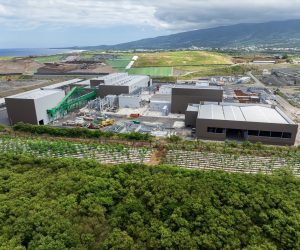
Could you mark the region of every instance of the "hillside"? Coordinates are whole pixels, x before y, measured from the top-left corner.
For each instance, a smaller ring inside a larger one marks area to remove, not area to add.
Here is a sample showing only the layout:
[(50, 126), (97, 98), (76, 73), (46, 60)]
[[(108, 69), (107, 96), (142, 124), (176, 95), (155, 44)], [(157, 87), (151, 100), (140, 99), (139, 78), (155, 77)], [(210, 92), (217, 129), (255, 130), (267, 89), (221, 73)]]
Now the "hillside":
[(300, 20), (291, 20), (287, 21), (278, 21), (263, 23), (258, 23), (240, 24), (206, 29), (202, 29), (179, 33), (171, 35), (146, 39), (109, 46), (84, 47), (90, 49), (167, 49), (188, 48), (193, 46), (200, 47), (207, 47), (211, 48), (218, 47), (220, 48), (225, 47), (256, 46), (281, 47), (300, 47)]
[(216, 171), (195, 171), (163, 166), (153, 167), (129, 164), (117, 166), (101, 165), (93, 161), (86, 161), (71, 159), (52, 159), (48, 158), (38, 159), (28, 155), (21, 156), (0, 154), (1, 171), (0, 176), (1, 198), (0, 207), (0, 249), (7, 249), (162, 249), (299, 249), (300, 183), (298, 178), (283, 172), (273, 175), (249, 175)]

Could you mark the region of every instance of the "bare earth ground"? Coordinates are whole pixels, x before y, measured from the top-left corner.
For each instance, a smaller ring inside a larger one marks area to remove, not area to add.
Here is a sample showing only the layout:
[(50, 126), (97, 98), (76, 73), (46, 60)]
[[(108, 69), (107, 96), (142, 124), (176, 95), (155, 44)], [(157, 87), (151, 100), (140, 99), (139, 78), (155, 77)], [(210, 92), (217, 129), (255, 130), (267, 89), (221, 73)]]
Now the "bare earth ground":
[(11, 74), (15, 73), (28, 74), (30, 75), (37, 71), (37, 69), (43, 66), (43, 64), (38, 63), (34, 61), (31, 59), (15, 59), (11, 60), (5, 60), (1, 61), (0, 59), (0, 74)]
[(22, 80), (11, 80), (13, 81), (0, 80), (0, 98), (1, 98), (12, 95), (31, 90), (38, 88), (44, 87), (55, 83), (55, 82), (47, 80), (32, 80), (28, 81)]

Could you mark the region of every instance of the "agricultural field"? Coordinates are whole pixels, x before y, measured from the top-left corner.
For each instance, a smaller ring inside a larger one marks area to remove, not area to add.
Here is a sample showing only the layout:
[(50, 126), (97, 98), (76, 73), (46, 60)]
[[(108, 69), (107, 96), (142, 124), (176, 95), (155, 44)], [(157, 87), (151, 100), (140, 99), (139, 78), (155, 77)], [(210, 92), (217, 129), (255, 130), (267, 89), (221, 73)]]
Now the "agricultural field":
[(132, 163), (145, 163), (150, 160), (151, 150), (143, 147), (135, 148), (122, 145), (112, 144), (83, 144), (64, 141), (49, 141), (41, 139), (27, 139), (4, 137), (0, 137), (0, 152), (19, 154), (25, 153), (41, 157), (67, 158), (66, 157), (85, 159), (93, 159), (101, 163), (111, 164)]
[(166, 77), (171, 76), (173, 76), (173, 67), (146, 67), (144, 68), (132, 68), (128, 70), (128, 73), (131, 74), (135, 74), (150, 75), (155, 77), (160, 76)]
[(149, 53), (137, 54), (139, 57), (137, 61), (134, 65), (134, 67), (167, 67), (188, 66), (211, 65), (223, 65), (232, 64), (231, 57), (226, 55), (213, 52), (201, 51), (179, 51), (177, 52), (165, 52)]
[(292, 170), (295, 175), (300, 176), (300, 159), (295, 157), (286, 157), (286, 158), (275, 156), (270, 156), (266, 157), (262, 156), (242, 155), (222, 154), (218, 153), (206, 152), (191, 151), (177, 150), (169, 150), (166, 155), (165, 164), (179, 166), (186, 168), (208, 170), (221, 170), (230, 172), (253, 173), (260, 173), (270, 174), (275, 171), (281, 168), (287, 168)]

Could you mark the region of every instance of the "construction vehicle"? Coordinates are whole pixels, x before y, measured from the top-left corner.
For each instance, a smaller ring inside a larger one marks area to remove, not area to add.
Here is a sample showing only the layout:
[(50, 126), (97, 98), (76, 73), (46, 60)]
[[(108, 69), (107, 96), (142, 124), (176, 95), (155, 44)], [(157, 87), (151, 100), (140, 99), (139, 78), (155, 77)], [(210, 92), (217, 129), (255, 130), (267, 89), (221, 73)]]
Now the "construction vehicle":
[(140, 124), (141, 123), (140, 120), (133, 120), (131, 121), (135, 124)]
[(101, 122), (101, 127), (104, 127), (113, 125), (115, 122), (115, 120), (111, 119), (107, 119)]
[(131, 116), (129, 117), (134, 118), (139, 118), (140, 116), (140, 114), (136, 113), (137, 114), (134, 113), (129, 115)]
[(92, 123), (91, 123), (87, 125), (87, 128), (92, 129), (99, 129), (99, 126)]
[(84, 104), (85, 104), (90, 100), (95, 99), (97, 95), (96, 90), (92, 90), (91, 92), (83, 94), (86, 90), (87, 89), (76, 87), (74, 87), (63, 99), (57, 106), (51, 109), (48, 109), (47, 112), (50, 118), (54, 120), (59, 117), (62, 117), (67, 114), (70, 110), (74, 108), (78, 108)]

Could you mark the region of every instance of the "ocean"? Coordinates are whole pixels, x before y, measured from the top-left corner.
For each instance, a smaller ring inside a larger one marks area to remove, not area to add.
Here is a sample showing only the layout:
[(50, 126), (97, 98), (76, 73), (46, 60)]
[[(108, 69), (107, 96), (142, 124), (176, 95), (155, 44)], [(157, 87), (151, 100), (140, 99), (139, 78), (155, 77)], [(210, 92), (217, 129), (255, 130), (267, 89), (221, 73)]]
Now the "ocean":
[(52, 49), (44, 48), (46, 49), (38, 48), (39, 49), (29, 48), (31, 49), (26, 48), (22, 49), (20, 48), (18, 49), (0, 49), (0, 56), (18, 57), (32, 56), (43, 56), (59, 54), (63, 53), (80, 52), (83, 50), (60, 49)]

